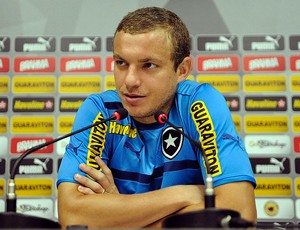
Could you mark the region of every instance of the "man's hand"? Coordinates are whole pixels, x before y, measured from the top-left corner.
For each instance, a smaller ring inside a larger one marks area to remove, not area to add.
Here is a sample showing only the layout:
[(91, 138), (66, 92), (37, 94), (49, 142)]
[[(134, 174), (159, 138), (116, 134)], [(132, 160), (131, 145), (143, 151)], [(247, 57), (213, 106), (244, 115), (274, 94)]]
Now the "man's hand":
[(104, 193), (119, 194), (119, 192), (114, 182), (113, 176), (110, 169), (107, 166), (98, 155), (95, 159), (98, 164), (102, 170), (100, 171), (97, 170), (85, 164), (79, 164), (81, 165), (79, 167), (81, 171), (85, 172), (88, 176), (92, 178), (92, 179), (83, 176), (79, 174), (74, 175), (75, 180), (81, 184), (81, 185), (78, 186), (78, 191), (82, 193), (83, 194), (102, 194)]

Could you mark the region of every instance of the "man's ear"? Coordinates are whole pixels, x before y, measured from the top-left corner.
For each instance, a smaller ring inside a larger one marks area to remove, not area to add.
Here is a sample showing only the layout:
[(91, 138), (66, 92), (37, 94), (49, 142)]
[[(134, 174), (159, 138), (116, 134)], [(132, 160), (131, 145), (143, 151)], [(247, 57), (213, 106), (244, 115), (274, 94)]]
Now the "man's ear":
[(189, 57), (185, 57), (181, 63), (179, 65), (176, 71), (178, 78), (178, 82), (181, 82), (187, 78), (190, 74), (192, 70), (192, 58), (190, 55)]

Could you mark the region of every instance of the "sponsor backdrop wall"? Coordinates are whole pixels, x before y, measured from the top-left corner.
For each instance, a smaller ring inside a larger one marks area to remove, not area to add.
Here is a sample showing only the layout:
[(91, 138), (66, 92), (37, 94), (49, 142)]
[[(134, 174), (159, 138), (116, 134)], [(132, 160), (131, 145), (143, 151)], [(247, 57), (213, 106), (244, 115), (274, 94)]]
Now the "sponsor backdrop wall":
[[(194, 58), (194, 67), (190, 79), (200, 82), (209, 82), (223, 93), (227, 101), (237, 128), (245, 142), (257, 180), (256, 197), (259, 221), (298, 222), (300, 218), (300, 181), (298, 177), (300, 172), (300, 51), (299, 12), (300, 0), (238, 0), (213, 0), (131, 1), (111, 0), (107, 1), (95, 0), (0, 0), (0, 172), (0, 211), (4, 211), (6, 190), (11, 165), (20, 154), (30, 147), (53, 139), (70, 132), (76, 111), (88, 94), (114, 88), (111, 38), (119, 20), (128, 12), (140, 7), (152, 5), (162, 6), (177, 12), (183, 19), (189, 28), (192, 40), (192, 54)], [(24, 160), (17, 173), (17, 212), (57, 219), (56, 198), (56, 182), (57, 172), (67, 140), (63, 140), (51, 146), (39, 150)]]

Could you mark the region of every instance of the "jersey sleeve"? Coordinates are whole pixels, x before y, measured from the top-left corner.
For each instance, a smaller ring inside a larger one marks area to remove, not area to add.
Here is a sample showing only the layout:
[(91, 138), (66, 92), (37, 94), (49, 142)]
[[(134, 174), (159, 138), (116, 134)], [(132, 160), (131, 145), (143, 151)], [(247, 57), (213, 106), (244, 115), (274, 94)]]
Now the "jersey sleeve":
[[(190, 113), (192, 117), (191, 125), (194, 138), (200, 141), (204, 152), (208, 160), (211, 172), (214, 182), (214, 186), (218, 186), (227, 183), (239, 181), (250, 181), (255, 187), (255, 180), (250, 161), (243, 142), (236, 130), (232, 117), (224, 96), (209, 84), (202, 84), (191, 99), (190, 106)], [(199, 157), (199, 163), (202, 164), (202, 170), (203, 178), (205, 178), (206, 169), (202, 157)]]
[[(84, 174), (79, 168), (79, 163), (85, 163), (89, 165), (94, 164), (93, 159), (92, 153), (91, 146), (89, 146), (91, 133), (95, 131), (95, 129), (105, 128), (104, 125), (100, 126), (94, 127), (78, 133), (70, 137), (69, 143), (66, 147), (64, 155), (59, 169), (58, 174), (57, 186), (63, 182), (72, 182), (76, 183), (73, 176), (77, 173), (84, 175)], [(95, 122), (108, 117), (108, 113), (103, 104), (100, 96), (95, 94), (88, 97), (83, 103), (80, 107), (76, 114), (75, 119), (73, 125), (72, 132), (78, 130), (88, 126)], [(104, 151), (104, 145), (102, 150)]]

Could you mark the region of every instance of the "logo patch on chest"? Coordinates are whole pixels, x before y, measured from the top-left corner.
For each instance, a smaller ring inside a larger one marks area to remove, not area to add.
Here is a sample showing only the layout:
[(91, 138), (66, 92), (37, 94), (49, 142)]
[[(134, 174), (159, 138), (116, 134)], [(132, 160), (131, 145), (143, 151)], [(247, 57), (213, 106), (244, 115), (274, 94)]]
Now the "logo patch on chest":
[[(168, 127), (163, 131), (162, 136), (162, 150), (163, 154), (166, 158), (171, 159), (175, 158), (178, 154), (182, 147), (183, 141), (183, 135), (178, 132), (173, 128), (172, 127)], [(182, 128), (178, 128), (181, 130), (182, 130)]]

